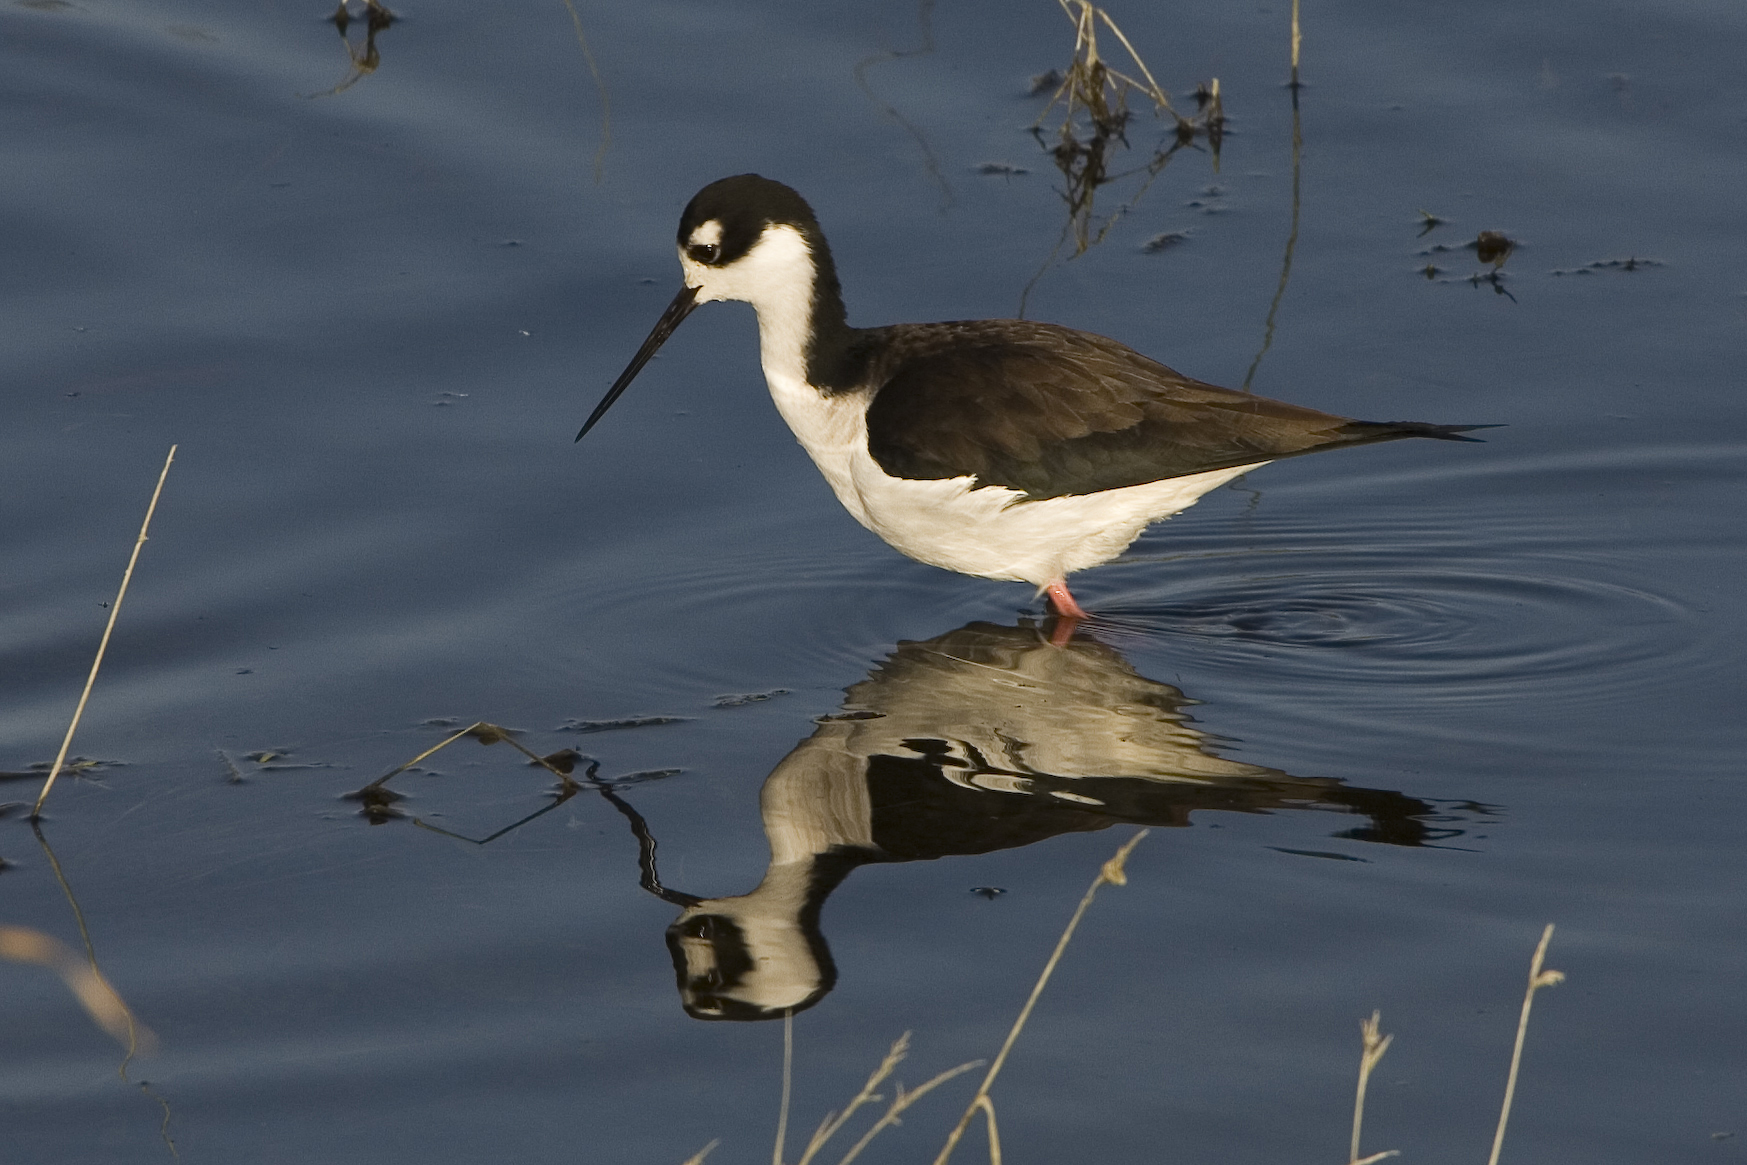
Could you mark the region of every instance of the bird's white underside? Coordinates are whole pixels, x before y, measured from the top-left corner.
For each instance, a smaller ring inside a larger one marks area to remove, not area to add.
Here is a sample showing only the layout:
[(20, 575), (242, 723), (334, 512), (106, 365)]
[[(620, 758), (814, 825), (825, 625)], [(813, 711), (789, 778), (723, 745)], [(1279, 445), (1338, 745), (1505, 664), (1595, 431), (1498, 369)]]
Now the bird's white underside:
[(916, 481), (888, 475), (867, 452), (864, 393), (826, 395), (807, 383), (805, 354), (811, 325), (814, 262), (802, 234), (790, 226), (772, 224), (744, 257), (727, 267), (707, 267), (679, 254), (687, 284), (699, 289), (697, 301), (742, 300), (753, 304), (759, 318), (762, 364), (775, 405), (847, 510), (862, 524), (909, 557), (950, 570), (993, 579), (1030, 582), (1038, 587), (1119, 556), (1150, 523), (1175, 515), (1209, 491), (1267, 462), (1080, 495), (1029, 501), (1024, 493), (995, 485), (973, 490), (974, 477)]

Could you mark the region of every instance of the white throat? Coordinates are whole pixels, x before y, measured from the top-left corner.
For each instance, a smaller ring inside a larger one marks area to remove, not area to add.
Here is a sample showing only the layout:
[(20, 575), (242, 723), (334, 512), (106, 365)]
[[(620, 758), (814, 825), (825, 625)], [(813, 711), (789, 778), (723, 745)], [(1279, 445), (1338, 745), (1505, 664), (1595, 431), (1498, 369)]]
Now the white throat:
[(690, 259), (681, 248), (680, 258), (687, 285), (700, 289), (696, 301), (735, 300), (750, 302), (758, 314), (763, 368), (771, 382), (804, 383), (806, 379), (806, 351), (812, 328), (813, 294), (816, 270), (812, 254), (802, 234), (792, 226), (775, 224), (766, 227), (746, 255), (726, 267), (711, 267)]

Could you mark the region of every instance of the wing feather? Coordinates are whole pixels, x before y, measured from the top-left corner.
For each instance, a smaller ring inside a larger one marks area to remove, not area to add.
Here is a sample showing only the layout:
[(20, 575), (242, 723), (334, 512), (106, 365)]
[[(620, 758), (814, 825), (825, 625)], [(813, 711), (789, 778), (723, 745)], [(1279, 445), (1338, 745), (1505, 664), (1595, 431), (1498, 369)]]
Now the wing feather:
[(1414, 436), (1451, 437), (1460, 426), (1362, 422), (1196, 381), (1105, 337), (1047, 324), (993, 320), (897, 326), (879, 329), (868, 374), (875, 391), (867, 416), (870, 453), (889, 475), (913, 479), (976, 478), (976, 487), (1005, 486), (1037, 499), (1082, 494), (1252, 464), (1323, 449)]

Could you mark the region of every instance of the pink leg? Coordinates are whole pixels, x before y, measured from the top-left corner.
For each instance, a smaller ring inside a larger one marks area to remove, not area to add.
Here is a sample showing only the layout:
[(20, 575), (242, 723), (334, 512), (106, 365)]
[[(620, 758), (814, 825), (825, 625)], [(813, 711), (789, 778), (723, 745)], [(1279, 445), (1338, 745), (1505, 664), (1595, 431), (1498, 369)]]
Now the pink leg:
[(1065, 579), (1055, 579), (1046, 588), (1051, 605), (1057, 614), (1066, 618), (1080, 620), (1088, 618), (1088, 614), (1079, 605), (1068, 590)]
[(1056, 647), (1064, 647), (1070, 642), (1079, 623), (1088, 617), (1086, 613), (1073, 598), (1063, 579), (1056, 579), (1046, 588), (1051, 606), (1057, 616), (1050, 630), (1049, 642)]

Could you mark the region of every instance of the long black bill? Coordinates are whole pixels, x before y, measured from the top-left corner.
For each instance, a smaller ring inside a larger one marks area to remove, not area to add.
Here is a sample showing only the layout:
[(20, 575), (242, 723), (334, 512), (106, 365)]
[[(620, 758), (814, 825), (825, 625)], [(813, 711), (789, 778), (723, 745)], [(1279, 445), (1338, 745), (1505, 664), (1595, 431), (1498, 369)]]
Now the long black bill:
[(593, 411), (574, 439), (579, 442), (601, 418), (621, 395), (645, 365), (679, 325), (697, 306), (696, 297), (699, 289), (685, 285), (669, 305), (631, 361)]

